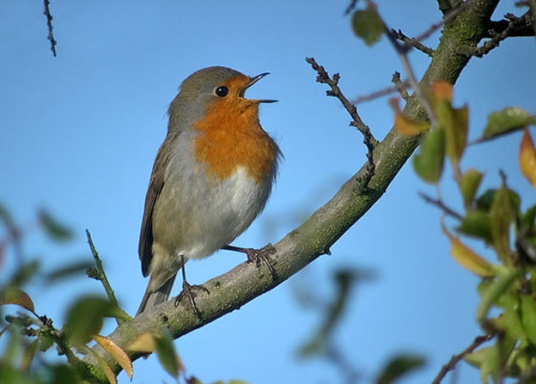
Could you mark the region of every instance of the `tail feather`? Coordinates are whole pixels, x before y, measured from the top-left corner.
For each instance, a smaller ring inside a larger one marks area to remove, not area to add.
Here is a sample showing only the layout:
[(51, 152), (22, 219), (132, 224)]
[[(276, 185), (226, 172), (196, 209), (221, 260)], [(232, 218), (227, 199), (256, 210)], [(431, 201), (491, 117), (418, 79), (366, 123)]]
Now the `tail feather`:
[(150, 290), (151, 284), (149, 281), (147, 289), (143, 297), (139, 308), (137, 312), (137, 315), (143, 312), (147, 309), (162, 303), (167, 300), (169, 296), (177, 274), (175, 274), (167, 280), (162, 286), (155, 291)]

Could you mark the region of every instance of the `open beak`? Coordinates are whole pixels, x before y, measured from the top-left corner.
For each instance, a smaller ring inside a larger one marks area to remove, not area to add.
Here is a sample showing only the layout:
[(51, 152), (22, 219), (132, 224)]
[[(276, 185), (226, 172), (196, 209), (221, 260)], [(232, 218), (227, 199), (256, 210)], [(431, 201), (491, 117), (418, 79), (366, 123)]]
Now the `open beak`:
[[(270, 73), (266, 72), (250, 78), (250, 80), (244, 87), (241, 91), (240, 94), (241, 97), (244, 97), (245, 91), (261, 79), (269, 74)], [(277, 100), (265, 99), (259, 99), (255, 100), (250, 100), (259, 103), (270, 103), (277, 102)]]

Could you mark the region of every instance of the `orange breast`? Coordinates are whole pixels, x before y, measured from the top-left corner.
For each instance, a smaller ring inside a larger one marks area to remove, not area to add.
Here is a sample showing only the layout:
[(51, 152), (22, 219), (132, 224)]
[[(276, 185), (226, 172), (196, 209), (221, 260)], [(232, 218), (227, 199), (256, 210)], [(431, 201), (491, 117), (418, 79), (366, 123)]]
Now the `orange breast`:
[[(207, 164), (211, 174), (220, 179), (224, 179), (230, 176), (240, 167), (244, 167), (250, 176), (259, 183), (264, 182), (267, 177), (271, 177), (276, 154), (276, 147), (273, 141), (260, 125), (258, 117), (258, 103), (241, 97), (233, 93), (228, 97), (216, 100), (206, 108), (206, 116), (194, 123), (192, 127), (201, 133), (195, 137), (194, 152), (196, 160)], [(246, 83), (249, 79), (244, 76), (238, 76), (229, 80), (227, 85), (230, 90), (235, 89), (241, 83)]]

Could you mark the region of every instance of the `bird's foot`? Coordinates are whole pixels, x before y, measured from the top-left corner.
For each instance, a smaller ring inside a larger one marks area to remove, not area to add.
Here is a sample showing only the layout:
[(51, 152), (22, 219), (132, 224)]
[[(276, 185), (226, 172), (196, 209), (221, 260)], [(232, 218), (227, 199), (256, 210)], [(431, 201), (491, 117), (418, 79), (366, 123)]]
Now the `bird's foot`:
[(272, 248), (267, 247), (262, 249), (244, 248), (244, 252), (245, 252), (247, 256), (248, 262), (254, 262), (257, 268), (261, 267), (261, 263), (265, 263), (268, 268), (273, 279), (273, 280), (277, 280), (277, 274), (275, 270), (274, 265), (272, 261), (269, 256), (270, 253), (273, 253)]
[(202, 320), (202, 315), (197, 306), (194, 298), (195, 296), (193, 292), (195, 290), (200, 290), (210, 294), (209, 290), (205, 287), (201, 285), (193, 285), (189, 284), (186, 280), (183, 280), (183, 288), (181, 292), (175, 299), (175, 306), (177, 307), (184, 296), (188, 299), (194, 313), (199, 320)]
[(238, 252), (245, 253), (247, 256), (248, 262), (255, 262), (256, 267), (259, 268), (262, 262), (266, 264), (274, 281), (278, 279), (278, 277), (274, 267), (274, 264), (268, 255), (275, 253), (275, 248), (270, 244), (269, 244), (262, 249), (245, 248), (228, 245), (221, 248), (223, 249)]

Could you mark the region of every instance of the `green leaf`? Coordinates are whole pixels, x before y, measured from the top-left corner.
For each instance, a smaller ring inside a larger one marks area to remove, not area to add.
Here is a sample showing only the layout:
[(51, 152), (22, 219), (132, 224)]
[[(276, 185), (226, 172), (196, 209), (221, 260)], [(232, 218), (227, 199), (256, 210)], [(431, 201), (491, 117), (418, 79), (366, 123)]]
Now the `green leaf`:
[(483, 323), (486, 319), (489, 311), (492, 306), (496, 304), (507, 291), (517, 278), (518, 278), (524, 274), (521, 270), (507, 270), (489, 285), (481, 295), (481, 299), (477, 308), (476, 318), (479, 323)]
[(529, 339), (533, 344), (536, 344), (536, 303), (533, 297), (528, 295), (521, 295), (521, 318), (524, 328)]
[(468, 128), (468, 110), (467, 106), (457, 109), (453, 109), (449, 103), (449, 105), (445, 112), (444, 121), (439, 122), (445, 127), (446, 135), (446, 151), (448, 156), (453, 164), (458, 164), (464, 152), (466, 145), (466, 140)]
[(20, 370), (24, 372), (28, 372), (35, 356), (38, 346), (38, 344), (39, 340), (37, 339), (33, 341), (33, 342), (26, 346), (23, 354), (21, 360), (20, 366)]
[(165, 327), (162, 331), (160, 336), (155, 338), (156, 353), (159, 361), (163, 368), (173, 377), (177, 379), (182, 366), (182, 364), (174, 346), (172, 337), (168, 330)]
[(425, 135), (420, 147), (420, 152), (413, 157), (413, 165), (416, 173), (425, 181), (434, 184), (438, 182), (441, 176), (443, 168), (445, 153), (445, 133), (444, 129), (438, 127), (430, 131)]
[(48, 383), (53, 384), (72, 384), (83, 383), (80, 379), (74, 369), (67, 365), (61, 364), (54, 366), (51, 370), (51, 377)]
[(460, 184), (460, 187), (465, 207), (467, 207), (471, 205), (483, 177), (481, 173), (475, 169), (470, 169), (463, 174)]
[(8, 228), (14, 228), (15, 224), (11, 214), (7, 208), (4, 205), (0, 204), (0, 220), (4, 222)]
[[(477, 199), (476, 204), (477, 208), (484, 211), (489, 212), (491, 208), (497, 189), (488, 189)], [(521, 200), (518, 194), (514, 191), (507, 189), (512, 208), (516, 211), (519, 211), (520, 204)]]
[(519, 130), (529, 124), (536, 124), (536, 119), (526, 111), (520, 108), (505, 108), (503, 110), (491, 113), (488, 117), (488, 121), (482, 136), (478, 141), (479, 142), (490, 140), (505, 134)]
[(48, 334), (42, 333), (44, 334), (39, 335), (38, 342), (39, 340), (39, 350), (42, 352), (46, 352), (53, 345), (54, 339)]
[(27, 373), (20, 372), (19, 370), (14, 368), (4, 362), (0, 368), (0, 383), (19, 384), (36, 384), (36, 381), (30, 377), (29, 377)]
[(509, 193), (506, 187), (503, 186), (498, 189), (493, 199), (492, 205), (490, 209), (491, 225), (492, 242), (495, 249), (500, 258), (506, 265), (510, 265), (511, 260), (510, 239), (510, 226), (515, 216), (511, 203)]
[(422, 356), (409, 354), (402, 354), (396, 356), (389, 361), (378, 376), (376, 383), (379, 384), (389, 384), (393, 383), (408, 373), (424, 366), (426, 361)]
[(468, 213), (464, 216), (462, 220), (460, 225), (455, 229), (459, 232), (469, 236), (479, 238), (484, 240), (488, 243), (491, 243), (492, 239), (491, 230), (491, 219), (489, 215), (485, 212), (480, 210), (476, 210)]
[(359, 10), (354, 13), (352, 20), (352, 25), (354, 33), (360, 38), (364, 40), (365, 44), (370, 47), (379, 41), (385, 29), (382, 20), (378, 14), (375, 6), (370, 5), (364, 10)]
[(49, 213), (44, 210), (40, 210), (39, 214), (39, 218), (40, 222), (48, 236), (52, 239), (58, 241), (67, 241), (72, 239), (73, 235), (71, 230), (54, 219)]
[(521, 219), (522, 226), (523, 225), (532, 228), (535, 226), (536, 222), (535, 223), (536, 217), (536, 204), (528, 209), (527, 210), (523, 215)]
[(482, 384), (487, 384), (489, 375), (496, 376), (499, 370), (500, 362), (500, 353), (497, 345), (496, 344), (492, 346), (484, 348), (472, 353), (465, 356), (464, 360), (470, 364), (480, 369), (480, 378)]
[(512, 294), (504, 295), (505, 299), (503, 317), (503, 321), (505, 330), (511, 338), (516, 339), (525, 340), (526, 336), (525, 329), (522, 323), (519, 311), (520, 310), (519, 299), (516, 294), (510, 293)]
[(82, 346), (88, 343), (93, 336), (99, 333), (102, 327), (104, 317), (108, 316), (114, 307), (108, 300), (101, 297), (93, 296), (86, 296), (77, 300), (70, 308), (66, 317), (66, 333), (71, 343), (75, 346)]

